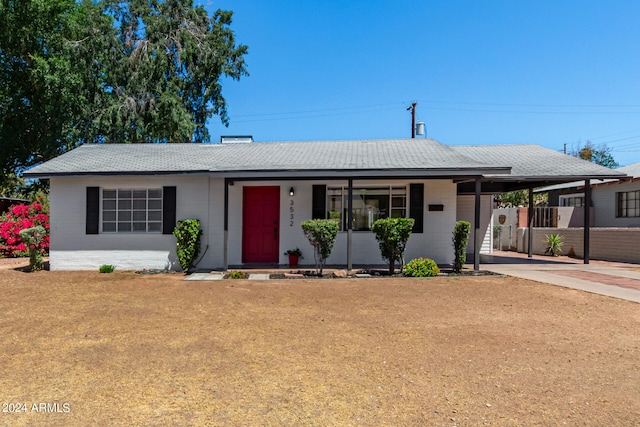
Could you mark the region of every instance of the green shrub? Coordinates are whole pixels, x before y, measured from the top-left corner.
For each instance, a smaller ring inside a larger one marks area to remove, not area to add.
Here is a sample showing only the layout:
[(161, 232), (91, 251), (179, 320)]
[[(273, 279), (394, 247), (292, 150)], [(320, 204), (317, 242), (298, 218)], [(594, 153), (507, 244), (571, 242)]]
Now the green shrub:
[(404, 275), (408, 277), (431, 277), (436, 276), (441, 272), (436, 262), (432, 259), (419, 257), (419, 258), (414, 259), (405, 264), (404, 269)]
[(314, 250), (314, 257), (316, 268), (316, 273), (321, 276), (327, 259), (330, 255), (339, 229), (339, 224), (335, 220), (327, 219), (316, 219), (302, 222), (301, 226), (305, 235), (311, 244)]
[(105, 265), (101, 265), (99, 268), (99, 272), (102, 273), (113, 273), (115, 269), (115, 266), (106, 264)]
[(187, 219), (177, 222), (177, 225), (174, 229), (173, 234), (176, 238), (178, 263), (184, 271), (188, 271), (199, 254), (200, 250), (200, 238), (202, 234), (202, 230), (200, 228), (200, 221), (196, 219)]
[(454, 264), (453, 269), (455, 273), (460, 273), (466, 261), (466, 251), (469, 239), (470, 231), (470, 223), (466, 221), (457, 221), (453, 233), (454, 259)]
[(545, 250), (545, 254), (553, 256), (557, 256), (562, 253), (563, 239), (562, 235), (556, 234), (545, 235), (545, 242), (547, 246)]
[(229, 271), (228, 276), (229, 279), (245, 279), (247, 276), (247, 274), (243, 272), (239, 271)]
[(40, 225), (24, 229), (19, 232), (19, 237), (26, 247), (29, 255), (30, 260), (29, 262), (31, 271), (38, 271), (43, 269), (44, 265), (42, 253), (40, 246), (45, 239), (46, 239), (47, 233), (46, 229)]
[(415, 220), (411, 218), (383, 218), (375, 221), (372, 226), (372, 231), (375, 233), (383, 259), (387, 260), (389, 264), (389, 273), (393, 275), (394, 271), (395, 261), (401, 261), (401, 270), (404, 263), (404, 254), (407, 242), (411, 234)]

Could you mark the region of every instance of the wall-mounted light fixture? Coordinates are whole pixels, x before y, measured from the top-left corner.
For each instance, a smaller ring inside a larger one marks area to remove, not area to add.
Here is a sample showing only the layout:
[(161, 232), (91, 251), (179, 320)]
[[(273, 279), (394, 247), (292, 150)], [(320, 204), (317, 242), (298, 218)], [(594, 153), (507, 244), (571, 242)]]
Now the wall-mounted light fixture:
[(292, 187), (290, 187), (289, 191), (289, 195), (292, 196), (294, 196), (294, 188)]

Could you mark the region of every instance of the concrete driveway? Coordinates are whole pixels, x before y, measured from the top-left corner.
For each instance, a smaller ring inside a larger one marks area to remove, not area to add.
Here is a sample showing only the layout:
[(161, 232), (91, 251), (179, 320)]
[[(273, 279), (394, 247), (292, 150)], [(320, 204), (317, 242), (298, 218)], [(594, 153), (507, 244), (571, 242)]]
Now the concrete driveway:
[(554, 257), (534, 255), (530, 260), (526, 254), (501, 251), (495, 251), (491, 254), (481, 254), (480, 263), (481, 269), (497, 273), (585, 291), (640, 303), (640, 265), (591, 260), (590, 264), (583, 264), (582, 260), (575, 259), (564, 256)]

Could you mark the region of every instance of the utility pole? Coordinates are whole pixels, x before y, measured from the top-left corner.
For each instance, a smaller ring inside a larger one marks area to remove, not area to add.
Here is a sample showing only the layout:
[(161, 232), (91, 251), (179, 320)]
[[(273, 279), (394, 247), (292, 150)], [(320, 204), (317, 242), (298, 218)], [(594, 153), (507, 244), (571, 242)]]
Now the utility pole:
[(413, 101), (411, 105), (407, 107), (407, 111), (411, 111), (412, 118), (411, 131), (411, 139), (415, 138), (415, 127), (416, 109), (417, 101)]

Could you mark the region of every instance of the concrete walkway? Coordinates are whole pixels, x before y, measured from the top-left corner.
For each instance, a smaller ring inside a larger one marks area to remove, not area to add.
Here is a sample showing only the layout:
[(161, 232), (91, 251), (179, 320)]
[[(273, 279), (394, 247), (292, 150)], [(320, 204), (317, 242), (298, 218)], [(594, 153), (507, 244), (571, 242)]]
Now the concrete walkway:
[(494, 251), (494, 254), (482, 254), (480, 260), (480, 269), (506, 275), (585, 291), (640, 303), (640, 265), (600, 261), (593, 261), (585, 265), (583, 261), (566, 257), (552, 257), (535, 255), (530, 259), (524, 254), (512, 252)]

